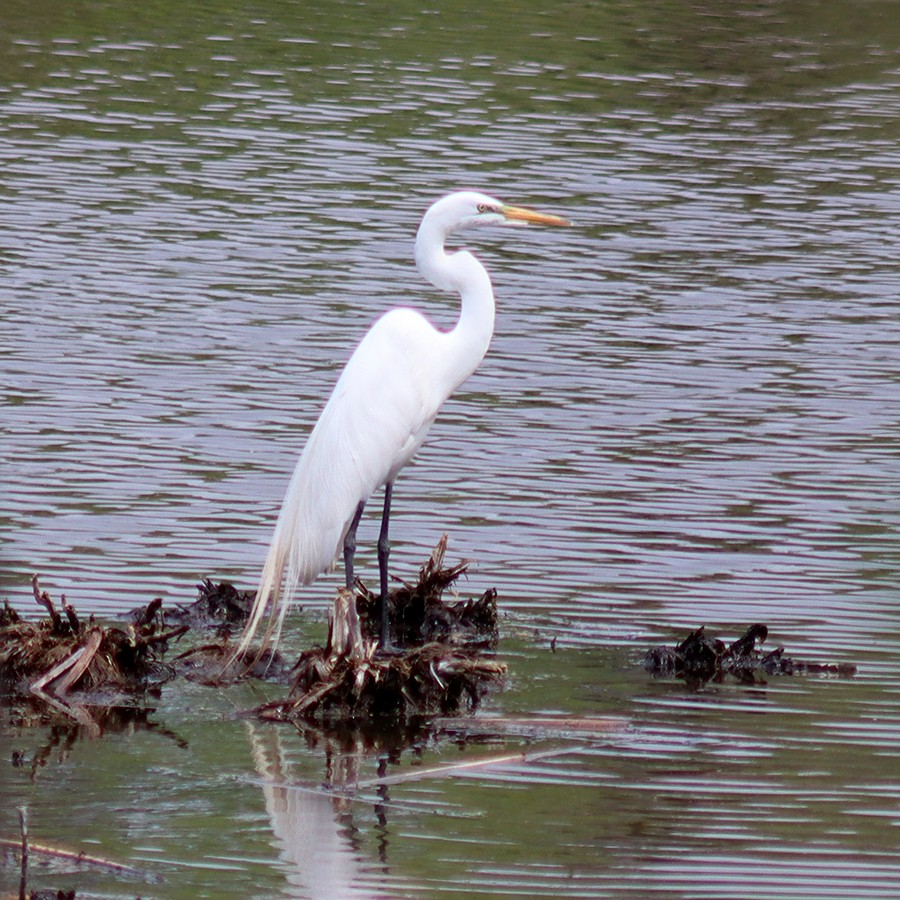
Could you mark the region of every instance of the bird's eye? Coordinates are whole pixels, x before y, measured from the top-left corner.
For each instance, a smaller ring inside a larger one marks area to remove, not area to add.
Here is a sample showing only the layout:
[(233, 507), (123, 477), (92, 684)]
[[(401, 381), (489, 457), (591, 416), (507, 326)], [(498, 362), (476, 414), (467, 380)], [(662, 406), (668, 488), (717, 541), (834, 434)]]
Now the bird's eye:
[(488, 204), (481, 203), (483, 204), (478, 204), (477, 209), (478, 213), (485, 213), (492, 212), (493, 208)]

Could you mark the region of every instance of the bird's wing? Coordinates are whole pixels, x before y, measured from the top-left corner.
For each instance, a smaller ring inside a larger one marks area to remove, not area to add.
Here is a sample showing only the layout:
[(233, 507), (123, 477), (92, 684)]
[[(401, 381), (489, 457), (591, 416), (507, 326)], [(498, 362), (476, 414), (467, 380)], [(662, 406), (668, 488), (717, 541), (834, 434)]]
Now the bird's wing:
[(299, 528), (293, 539), (298, 545), (297, 576), (308, 583), (333, 562), (357, 505), (398, 473), (419, 448), (445, 397), (435, 387), (428, 362), (439, 349), (441, 336), (420, 313), (407, 309), (394, 309), (376, 322), (352, 355), (307, 443), (288, 493)]
[(265, 641), (276, 637), (297, 585), (312, 582), (320, 573), (330, 568), (341, 550), (346, 531), (359, 503), (366, 500), (387, 481), (392, 480), (419, 448), (451, 386), (444, 391), (431, 374), (446, 337), (415, 310), (400, 308), (389, 311), (370, 329), (349, 360), (307, 442), (290, 481), (261, 576), (256, 603), (240, 649), (245, 649), (262, 619), (267, 600), (272, 600)]

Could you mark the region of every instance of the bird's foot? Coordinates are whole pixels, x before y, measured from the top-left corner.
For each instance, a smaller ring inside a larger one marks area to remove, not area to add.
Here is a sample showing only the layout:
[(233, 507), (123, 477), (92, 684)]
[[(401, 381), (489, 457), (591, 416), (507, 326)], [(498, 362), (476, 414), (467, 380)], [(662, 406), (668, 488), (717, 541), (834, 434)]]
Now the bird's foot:
[(403, 648), (389, 641), (380, 643), (376, 650), (376, 656), (387, 657), (399, 657), (405, 652)]

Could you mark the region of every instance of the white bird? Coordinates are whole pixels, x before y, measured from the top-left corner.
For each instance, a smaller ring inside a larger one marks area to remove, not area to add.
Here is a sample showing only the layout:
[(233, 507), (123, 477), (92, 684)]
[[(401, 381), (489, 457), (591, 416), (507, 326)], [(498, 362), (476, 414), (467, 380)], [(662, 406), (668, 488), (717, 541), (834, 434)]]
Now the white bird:
[(446, 252), (445, 243), (450, 234), (483, 226), (517, 224), (567, 225), (566, 219), (504, 204), (480, 192), (464, 191), (447, 195), (429, 207), (418, 230), (414, 256), (420, 273), (436, 287), (461, 295), (461, 314), (455, 327), (445, 332), (434, 327), (421, 313), (408, 307), (393, 308), (373, 324), (348, 361), (307, 442), (290, 481), (264, 565), (254, 605), (235, 655), (246, 652), (269, 607), (263, 647), (277, 644), (286, 611), (298, 585), (311, 583), (343, 554), (347, 588), (353, 588), (356, 532), (366, 501), (383, 485), (384, 505), (378, 547), (381, 599), (381, 646), (390, 645), (387, 599), (388, 530), (392, 491), (396, 477), (421, 446), (441, 406), (482, 361), (493, 335), (495, 308), (491, 281), (483, 265), (468, 251)]

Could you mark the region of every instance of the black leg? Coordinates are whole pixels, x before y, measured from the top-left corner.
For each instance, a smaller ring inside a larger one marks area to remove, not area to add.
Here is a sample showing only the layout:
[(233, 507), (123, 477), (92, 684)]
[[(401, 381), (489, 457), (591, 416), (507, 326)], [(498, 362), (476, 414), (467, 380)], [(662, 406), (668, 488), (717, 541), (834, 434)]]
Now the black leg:
[(385, 483), (384, 506), (380, 532), (377, 546), (380, 578), (381, 604), (381, 647), (386, 648), (390, 646), (390, 628), (388, 604), (388, 561), (390, 550), (388, 531), (393, 484), (389, 482)]
[(356, 547), (356, 533), (364, 508), (364, 503), (362, 500), (358, 505), (355, 513), (344, 539), (343, 552), (345, 568), (345, 584), (347, 589), (352, 589), (354, 584), (354, 559)]

